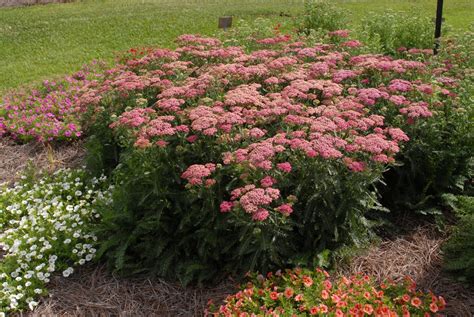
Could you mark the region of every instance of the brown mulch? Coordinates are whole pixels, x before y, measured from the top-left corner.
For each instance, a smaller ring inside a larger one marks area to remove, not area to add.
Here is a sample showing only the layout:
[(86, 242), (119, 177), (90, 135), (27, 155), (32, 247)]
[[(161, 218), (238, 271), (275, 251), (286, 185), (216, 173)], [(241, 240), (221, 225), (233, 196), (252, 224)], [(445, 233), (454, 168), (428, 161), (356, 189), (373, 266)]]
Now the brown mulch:
[(210, 298), (220, 301), (227, 295), (236, 292), (236, 284), (230, 280), (225, 281), (216, 286), (207, 288), (185, 287), (158, 279), (134, 278), (135, 279), (118, 278), (111, 274), (102, 266), (95, 267), (89, 266), (80, 269), (67, 279), (58, 276), (53, 279), (50, 286), (50, 297), (46, 298), (34, 311), (33, 316), (202, 316)]
[[(119, 278), (112, 275), (103, 266), (83, 268), (67, 279), (57, 276), (50, 285), (51, 297), (45, 299), (35, 311), (34, 316), (202, 316), (208, 299), (212, 299), (218, 304), (226, 295), (236, 292), (236, 285), (230, 280), (212, 288), (203, 289), (195, 288), (186, 288), (160, 280)], [(468, 289), (444, 275), (441, 270), (442, 258), (439, 247), (447, 238), (431, 226), (419, 227), (410, 234), (384, 241), (369, 248), (361, 254), (354, 257), (347, 265), (340, 267), (336, 275), (362, 272), (372, 275), (381, 281), (388, 279), (399, 281), (409, 276), (415, 280), (419, 288), (426, 291), (430, 290), (446, 299), (448, 304), (444, 316), (469, 317), (474, 316), (474, 290)]]
[(469, 289), (451, 279), (442, 272), (442, 256), (440, 247), (448, 237), (436, 230), (434, 225), (415, 228), (410, 234), (383, 241), (377, 245), (371, 247), (363, 253), (351, 259), (350, 263), (340, 269), (341, 274), (350, 274), (361, 272), (372, 275), (380, 281), (391, 279), (395, 281), (402, 281), (407, 275), (416, 281), (419, 288), (426, 291), (431, 290), (436, 294), (444, 297), (447, 301), (446, 316), (470, 317), (474, 316), (474, 289)]
[(73, 168), (79, 166), (83, 161), (85, 150), (81, 141), (77, 141), (69, 144), (53, 145), (49, 145), (34, 143), (22, 144), (17, 144), (9, 140), (0, 138), (0, 183), (7, 182), (11, 182), (17, 180), (21, 172), (30, 166), (35, 168), (35, 170), (43, 170), (51, 172), (63, 167)]

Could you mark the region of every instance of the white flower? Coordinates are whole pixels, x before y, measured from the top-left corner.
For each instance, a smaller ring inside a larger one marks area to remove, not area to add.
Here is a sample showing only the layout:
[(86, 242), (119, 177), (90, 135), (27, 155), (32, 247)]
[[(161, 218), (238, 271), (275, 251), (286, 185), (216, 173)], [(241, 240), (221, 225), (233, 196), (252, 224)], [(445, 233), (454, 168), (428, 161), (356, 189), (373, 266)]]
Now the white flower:
[(31, 311), (32, 310), (38, 305), (38, 302), (34, 301), (31, 301), (31, 303), (30, 301), (28, 305)]

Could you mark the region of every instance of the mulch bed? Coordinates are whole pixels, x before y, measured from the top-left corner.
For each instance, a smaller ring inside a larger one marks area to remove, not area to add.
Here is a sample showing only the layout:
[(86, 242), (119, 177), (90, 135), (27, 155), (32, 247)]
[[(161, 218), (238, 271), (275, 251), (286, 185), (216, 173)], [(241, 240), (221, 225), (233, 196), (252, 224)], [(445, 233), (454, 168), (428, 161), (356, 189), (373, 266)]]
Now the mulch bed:
[(9, 140), (0, 138), (0, 183), (7, 182), (12, 182), (18, 179), (20, 173), (29, 167), (35, 168), (35, 170), (42, 170), (51, 172), (63, 167), (68, 168), (78, 167), (83, 161), (85, 154), (85, 150), (81, 141), (77, 141), (72, 143), (55, 145), (47, 145), (31, 143), (20, 145)]
[(380, 281), (391, 279), (395, 281), (402, 281), (407, 275), (416, 281), (419, 288), (426, 291), (431, 290), (436, 294), (444, 297), (447, 302), (447, 307), (443, 314), (447, 316), (474, 317), (474, 289), (469, 289), (450, 278), (442, 271), (442, 259), (441, 246), (448, 236), (438, 231), (433, 224), (425, 226), (419, 226), (411, 230), (411, 233), (385, 240), (379, 244), (371, 247), (363, 253), (351, 259), (349, 264), (339, 269), (342, 274), (348, 274), (362, 272), (372, 275)]
[(207, 288), (185, 287), (158, 279), (136, 278), (131, 279), (119, 278), (109, 273), (104, 266), (89, 266), (80, 269), (67, 279), (57, 275), (52, 281), (50, 287), (50, 297), (44, 299), (30, 316), (201, 316), (207, 304), (208, 299), (212, 298), (221, 302), (225, 296), (236, 291), (236, 284), (230, 280), (223, 282), (216, 286)]

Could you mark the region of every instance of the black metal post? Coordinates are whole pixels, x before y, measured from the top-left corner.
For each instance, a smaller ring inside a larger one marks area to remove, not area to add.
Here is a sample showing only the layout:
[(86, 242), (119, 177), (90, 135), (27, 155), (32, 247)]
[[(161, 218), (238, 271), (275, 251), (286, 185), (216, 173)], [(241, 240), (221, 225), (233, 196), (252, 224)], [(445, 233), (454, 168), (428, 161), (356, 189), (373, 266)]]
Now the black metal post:
[(441, 31), (442, 21), (443, 4), (444, 0), (438, 0), (437, 3), (436, 19), (435, 24), (435, 39), (434, 54), (437, 55), (440, 44)]

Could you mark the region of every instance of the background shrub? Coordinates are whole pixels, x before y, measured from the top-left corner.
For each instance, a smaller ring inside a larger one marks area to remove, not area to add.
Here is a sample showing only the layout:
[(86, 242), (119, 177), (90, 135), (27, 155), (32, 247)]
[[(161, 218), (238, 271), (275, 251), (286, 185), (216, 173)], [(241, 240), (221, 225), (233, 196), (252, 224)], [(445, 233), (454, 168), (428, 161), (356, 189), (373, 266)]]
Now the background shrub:
[(348, 16), (347, 11), (331, 1), (327, 0), (308, 0), (305, 1), (303, 17), (299, 23), (299, 31), (307, 33), (311, 30), (333, 31), (347, 28)]
[(409, 48), (428, 49), (433, 48), (434, 43), (433, 36), (434, 24), (429, 16), (422, 16), (415, 13), (410, 13), (389, 11), (382, 14), (376, 13), (372, 13), (362, 20), (362, 37), (365, 37), (367, 42), (379, 43), (383, 53), (392, 54), (396, 54), (400, 48), (411, 49)]

